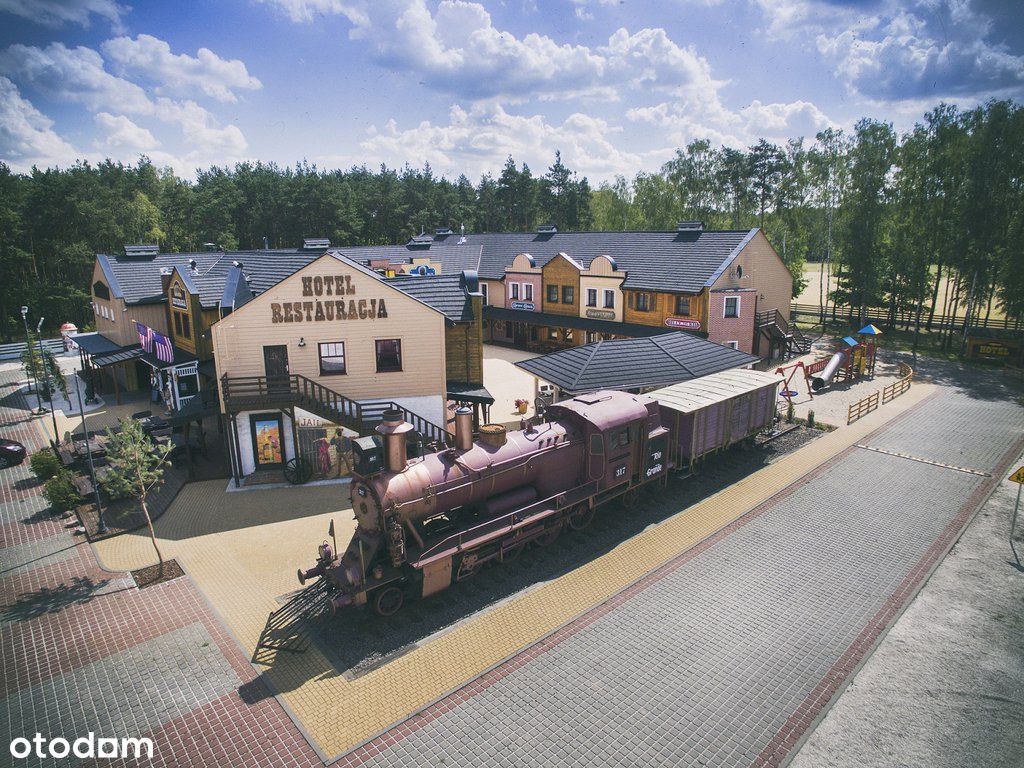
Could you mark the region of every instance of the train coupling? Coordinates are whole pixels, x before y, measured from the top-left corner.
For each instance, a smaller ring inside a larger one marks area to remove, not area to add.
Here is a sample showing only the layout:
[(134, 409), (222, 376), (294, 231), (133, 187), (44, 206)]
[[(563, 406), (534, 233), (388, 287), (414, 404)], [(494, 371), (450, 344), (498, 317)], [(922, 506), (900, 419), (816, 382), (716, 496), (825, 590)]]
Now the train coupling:
[(334, 554), (330, 543), (325, 541), (319, 545), (317, 563), (314, 567), (306, 570), (298, 569), (297, 575), (300, 585), (304, 585), (307, 580), (323, 575), (332, 564), (334, 560)]

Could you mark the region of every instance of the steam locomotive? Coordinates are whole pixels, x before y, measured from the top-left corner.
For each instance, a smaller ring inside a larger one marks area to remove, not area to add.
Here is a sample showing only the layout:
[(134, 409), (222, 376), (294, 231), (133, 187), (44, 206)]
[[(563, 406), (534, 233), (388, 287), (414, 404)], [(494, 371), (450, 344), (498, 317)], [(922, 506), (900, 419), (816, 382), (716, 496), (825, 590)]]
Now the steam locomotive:
[(387, 411), (375, 435), (355, 440), (351, 500), (358, 528), (340, 558), (327, 541), (320, 545), (316, 566), (297, 572), (300, 583), (324, 576), (334, 588), (330, 601), (332, 610), (348, 605), (368, 605), (385, 617), (398, 611), (407, 597), (431, 595), (473, 575), (485, 562), (513, 560), (531, 542), (543, 547), (552, 544), (564, 529), (581, 530), (591, 522), (598, 506), (620, 497), (627, 506), (635, 503), (641, 487), (667, 481), (669, 430), (663, 427), (658, 402), (648, 397), (615, 391), (602, 391), (549, 405), (543, 417), (519, 430), (507, 431), (499, 425), (484, 425), (474, 441), (470, 409), (456, 410), (455, 447), (411, 457), (409, 434), (414, 430), (397, 411)]

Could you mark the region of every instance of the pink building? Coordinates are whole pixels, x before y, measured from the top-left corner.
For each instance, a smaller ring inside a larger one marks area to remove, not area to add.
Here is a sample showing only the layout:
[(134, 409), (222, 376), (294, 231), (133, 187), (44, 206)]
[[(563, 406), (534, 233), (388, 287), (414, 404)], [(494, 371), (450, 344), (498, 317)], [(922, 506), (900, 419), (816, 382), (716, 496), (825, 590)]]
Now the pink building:
[(708, 340), (733, 347), (747, 353), (753, 353), (754, 323), (757, 308), (758, 292), (751, 288), (738, 288), (734, 289), (714, 289), (709, 291), (708, 320)]

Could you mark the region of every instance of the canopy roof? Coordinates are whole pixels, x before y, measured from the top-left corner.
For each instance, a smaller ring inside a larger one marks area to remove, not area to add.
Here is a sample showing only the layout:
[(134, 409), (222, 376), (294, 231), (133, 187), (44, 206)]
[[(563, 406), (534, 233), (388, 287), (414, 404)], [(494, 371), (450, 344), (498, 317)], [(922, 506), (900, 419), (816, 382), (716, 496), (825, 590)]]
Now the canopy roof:
[(780, 376), (759, 371), (738, 369), (719, 372), (693, 380), (677, 384), (647, 393), (657, 400), (663, 406), (682, 413), (691, 413), (700, 409), (764, 387), (781, 384), (783, 380)]

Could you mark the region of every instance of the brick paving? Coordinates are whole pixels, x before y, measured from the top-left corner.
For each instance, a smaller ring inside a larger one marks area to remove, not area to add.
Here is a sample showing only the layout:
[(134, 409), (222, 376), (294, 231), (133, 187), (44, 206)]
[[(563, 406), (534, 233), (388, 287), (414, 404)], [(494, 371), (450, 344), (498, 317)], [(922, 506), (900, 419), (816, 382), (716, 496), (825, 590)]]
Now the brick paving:
[[(984, 497), (992, 479), (850, 447), (793, 485), (572, 621), (342, 758), (338, 765), (775, 765), (784, 760), (909, 599)], [(54, 736), (83, 728), (104, 735), (154, 737), (157, 765), (318, 765), (322, 762), (189, 577), (139, 592), (123, 574), (101, 570), (88, 545), (77, 545), (61, 522), (50, 519), (26, 475), (0, 478), (0, 568), (13, 568), (0, 579), (0, 738), (38, 731)], [(946, 390), (864, 440), (866, 444), (987, 471), (1000, 469), (1024, 428), (1021, 408), (983, 392)], [(38, 441), (14, 397), (0, 398), (0, 421), (10, 418), (24, 439)], [(411, 655), (352, 684), (368, 695), (392, 674), (388, 667), (410, 667)], [(316, 733), (347, 730), (344, 709), (320, 710)], [(205, 548), (200, 583), (209, 583), (217, 574), (216, 548)], [(346, 683), (324, 668), (311, 683), (324, 693)], [(614, 555), (640, 551), (636, 542), (626, 542)], [(665, 524), (647, 537), (666, 538), (673, 527)], [(446, 643), (472, 625), (430, 643)]]

